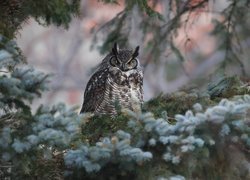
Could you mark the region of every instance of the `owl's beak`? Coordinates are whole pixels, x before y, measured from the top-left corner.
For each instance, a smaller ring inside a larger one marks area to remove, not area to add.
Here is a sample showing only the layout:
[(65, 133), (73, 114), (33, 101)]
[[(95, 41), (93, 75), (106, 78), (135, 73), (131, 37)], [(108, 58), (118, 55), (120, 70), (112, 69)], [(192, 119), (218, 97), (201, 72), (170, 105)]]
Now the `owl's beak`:
[(125, 70), (125, 64), (122, 64), (121, 68), (124, 72)]
[(122, 72), (123, 71), (127, 71), (129, 69), (126, 69), (126, 67), (124, 63), (123, 63), (121, 67)]

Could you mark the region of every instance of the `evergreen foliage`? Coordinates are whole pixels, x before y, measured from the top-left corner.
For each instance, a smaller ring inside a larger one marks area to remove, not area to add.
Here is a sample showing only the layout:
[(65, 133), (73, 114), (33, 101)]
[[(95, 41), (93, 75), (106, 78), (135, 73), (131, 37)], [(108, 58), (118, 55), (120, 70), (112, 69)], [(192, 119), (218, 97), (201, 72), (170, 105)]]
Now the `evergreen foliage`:
[(6, 1), (2, 0), (0, 2), (0, 33), (5, 36), (12, 39), (15, 35), (15, 33), (29, 17), (33, 17), (40, 23), (44, 25), (49, 25), (54, 24), (58, 26), (64, 25), (67, 28), (69, 23), (72, 19), (72, 15), (76, 15), (80, 12), (78, 12), (80, 1), (78, 0), (42, 0), (38, 1), (28, 0), (10, 0)]
[[(189, 92), (183, 91), (157, 97), (145, 103), (143, 112), (134, 112), (122, 109), (122, 114), (115, 118), (105, 117), (94, 117), (90, 114), (77, 115), (76, 108), (67, 108), (64, 104), (60, 104), (47, 106), (43, 105), (33, 112), (31, 112), (32, 101), (40, 97), (47, 88), (49, 76), (25, 64), (25, 60), (15, 42), (11, 40), (23, 21), (29, 16), (45, 20), (46, 24), (67, 25), (71, 19), (71, 15), (77, 13), (79, 1), (18, 1), (12, 0), (5, 2), (0, 2), (1, 12), (5, 20), (0, 22), (0, 144), (0, 179), (8, 178), (17, 179), (126, 179), (168, 179), (172, 180), (195, 179), (250, 179), (250, 161), (249, 157), (250, 145), (250, 95), (249, 86), (242, 82), (236, 77), (225, 77), (215, 82), (211, 83), (205, 91), (195, 91)], [(135, 1), (129, 0), (126, 4), (126, 11), (117, 16), (120, 21), (113, 20), (112, 24), (121, 27), (127, 11), (131, 10), (136, 3), (145, 15), (145, 19), (155, 17), (162, 21), (160, 14), (156, 12), (148, 5), (146, 0)], [(232, 1), (232, 5), (225, 12), (245, 6), (249, 1)], [(112, 40), (117, 40), (116, 36), (109, 35), (103, 47), (107, 48)], [(196, 8), (202, 4), (197, 4), (177, 11), (182, 13)], [(177, 21), (170, 21), (169, 28), (179, 27)], [(13, 14), (2, 11), (4, 6), (7, 10), (14, 8)], [(144, 32), (148, 32), (152, 26), (148, 25)], [(104, 1), (108, 3), (116, 3), (119, 1)], [(235, 14), (231, 12), (231, 21)], [(160, 42), (155, 40), (151, 45)], [(181, 18), (176, 15), (175, 19)], [(17, 24), (13, 25), (16, 20)]]
[[(150, 179), (161, 178), (166, 179), (178, 175), (179, 178), (196, 179), (213, 179), (217, 178), (228, 179), (249, 178), (249, 161), (248, 157), (249, 145), (249, 127), (250, 95), (244, 95), (235, 96), (231, 101), (223, 98), (218, 102), (211, 100), (209, 96), (203, 97), (211, 101), (202, 101), (205, 105), (197, 103), (183, 114), (175, 114), (174, 121), (167, 114), (167, 110), (162, 112), (162, 117), (157, 118), (152, 112), (138, 113), (129, 111), (125, 111), (123, 121), (127, 123), (118, 128), (117, 132), (112, 132), (107, 129), (113, 120), (107, 118), (103, 118), (102, 129), (96, 130), (91, 135), (99, 135), (100, 140), (93, 144), (93, 140), (88, 138), (92, 143), (86, 146), (81, 146), (74, 150), (68, 151), (65, 157), (67, 164), (74, 167), (83, 168), (88, 172), (94, 171), (90, 176), (82, 175), (78, 170), (73, 177), (97, 178), (106, 177), (117, 179), (122, 177), (125, 179), (131, 177), (132, 174), (134, 179)], [(88, 118), (83, 128), (93, 130), (93, 126), (98, 127), (98, 119), (94, 118), (90, 120)], [(181, 107), (184, 103), (177, 100), (175, 107)], [(164, 104), (164, 100), (157, 98), (163, 103), (154, 105), (158, 107)], [(124, 156), (124, 152), (129, 152), (125, 160), (120, 156)], [(143, 157), (142, 150), (146, 151), (147, 158)], [(236, 158), (241, 159), (235, 163)], [(107, 173), (112, 170), (113, 174)], [(83, 137), (86, 138), (83, 131)]]

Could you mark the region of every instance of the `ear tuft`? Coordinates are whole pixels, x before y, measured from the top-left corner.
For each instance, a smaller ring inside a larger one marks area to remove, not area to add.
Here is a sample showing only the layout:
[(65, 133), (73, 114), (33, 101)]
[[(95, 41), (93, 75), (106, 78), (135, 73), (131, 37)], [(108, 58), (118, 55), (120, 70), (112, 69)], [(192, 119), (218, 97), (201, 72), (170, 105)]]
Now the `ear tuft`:
[(135, 49), (135, 51), (133, 53), (132, 57), (135, 58), (139, 55), (139, 48), (141, 47), (137, 46)]
[(119, 51), (119, 48), (117, 44), (118, 43), (114, 43), (114, 45), (112, 49), (112, 53), (115, 55), (117, 55)]

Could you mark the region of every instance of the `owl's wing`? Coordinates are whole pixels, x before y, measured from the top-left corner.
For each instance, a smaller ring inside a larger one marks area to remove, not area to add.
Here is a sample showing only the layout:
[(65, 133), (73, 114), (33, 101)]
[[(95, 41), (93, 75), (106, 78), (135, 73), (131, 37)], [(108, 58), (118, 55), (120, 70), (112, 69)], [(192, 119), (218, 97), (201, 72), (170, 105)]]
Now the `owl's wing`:
[(106, 84), (106, 80), (108, 76), (109, 75), (102, 70), (100, 70), (95, 73), (94, 73), (87, 84), (84, 95), (84, 101), (80, 113), (87, 112), (94, 112), (99, 105), (100, 105), (104, 98), (105, 88)]

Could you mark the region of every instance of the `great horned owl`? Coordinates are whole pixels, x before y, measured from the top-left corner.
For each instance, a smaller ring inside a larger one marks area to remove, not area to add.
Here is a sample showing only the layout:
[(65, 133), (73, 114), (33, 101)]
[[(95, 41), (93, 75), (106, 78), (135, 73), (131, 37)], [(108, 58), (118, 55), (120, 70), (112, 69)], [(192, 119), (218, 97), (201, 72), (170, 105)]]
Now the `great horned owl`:
[(117, 105), (122, 109), (126, 108), (131, 110), (136, 111), (140, 110), (143, 102), (143, 72), (138, 59), (139, 51), (139, 46), (136, 47), (135, 50), (120, 49), (115, 42), (111, 52), (103, 59), (103, 60), (96, 71), (92, 76), (87, 84), (84, 95), (84, 101), (80, 113), (87, 112), (92, 112), (96, 114), (107, 114), (112, 115), (117, 114)]

